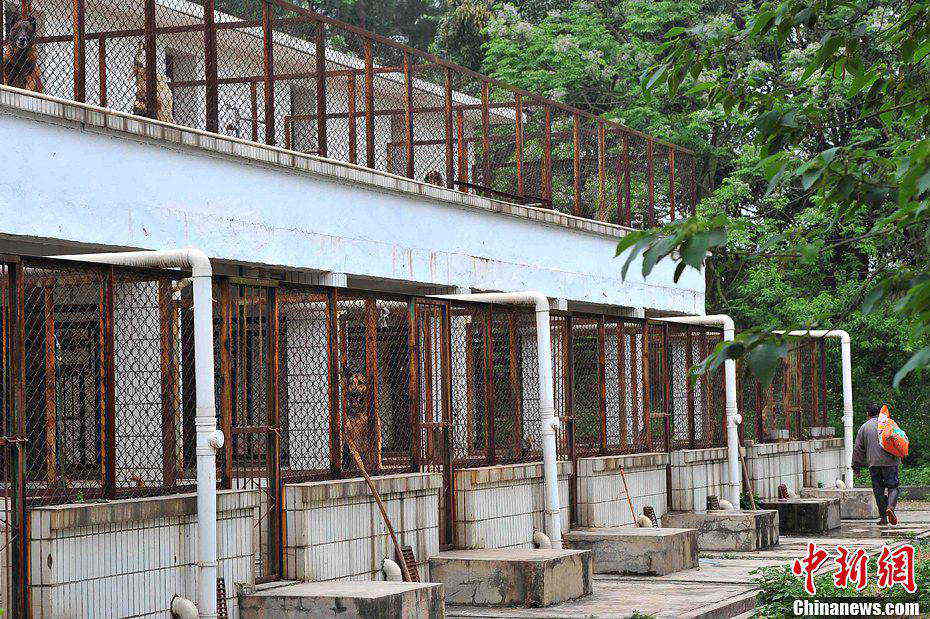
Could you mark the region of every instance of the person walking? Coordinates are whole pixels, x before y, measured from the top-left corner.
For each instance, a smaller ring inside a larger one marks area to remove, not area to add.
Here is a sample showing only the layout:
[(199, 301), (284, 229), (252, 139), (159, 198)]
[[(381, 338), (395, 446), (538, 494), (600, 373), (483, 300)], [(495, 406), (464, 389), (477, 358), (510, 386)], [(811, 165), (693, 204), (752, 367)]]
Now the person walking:
[(881, 442), (881, 433), (879, 427), (881, 407), (876, 404), (869, 404), (867, 408), (869, 419), (860, 426), (855, 440), (852, 457), (852, 467), (858, 471), (863, 466), (868, 466), (873, 492), (880, 514), (880, 524), (889, 524), (896, 525), (898, 521), (895, 511), (899, 493), (899, 473), (900, 459), (883, 448)]

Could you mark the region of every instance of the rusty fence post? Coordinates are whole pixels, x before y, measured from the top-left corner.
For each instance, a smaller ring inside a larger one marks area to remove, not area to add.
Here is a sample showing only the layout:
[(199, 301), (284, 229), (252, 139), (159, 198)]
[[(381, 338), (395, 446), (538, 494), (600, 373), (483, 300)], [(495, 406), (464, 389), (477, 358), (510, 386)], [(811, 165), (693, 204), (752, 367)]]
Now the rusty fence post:
[(597, 126), (598, 160), (598, 220), (607, 222), (606, 211), (606, 147), (605, 124), (603, 120), (598, 119)]
[(374, 128), (373, 103), (373, 65), (371, 40), (367, 37), (364, 42), (364, 83), (365, 131), (366, 153), (366, 163), (368, 168), (375, 169), (375, 163)]
[(156, 42), (155, 29), (156, 7), (155, 0), (144, 0), (144, 42), (146, 95), (145, 106), (146, 117), (154, 118), (157, 105), (156, 58)]
[(669, 197), (670, 221), (674, 221), (676, 217), (675, 190), (675, 148), (669, 148), (668, 162), (669, 164)]
[(490, 176), (490, 134), (489, 94), (489, 83), (485, 80), (482, 84), (481, 97), (481, 113), (482, 135), (482, 176), (481, 185), (489, 186), (491, 181)]
[(357, 164), (357, 126), (356, 97), (356, 79), (357, 73), (353, 70), (347, 77), (347, 100), (348, 122), (349, 154), (348, 155), (349, 163), (353, 164)]
[(263, 61), (264, 107), (265, 142), (272, 146), (275, 142), (274, 84), (273, 18), (270, 0), (262, 0)]
[(572, 213), (575, 215), (581, 215), (581, 179), (580, 148), (580, 119), (578, 113), (573, 113), (573, 128), (572, 132), (573, 138), (573, 204)]
[(72, 4), (73, 16), (73, 22), (74, 48), (73, 52), (74, 70), (74, 97), (75, 101), (82, 102), (86, 102), (86, 88), (85, 27), (85, 5), (84, 0), (73, 0)]
[(551, 141), (551, 109), (547, 104), (544, 108), (543, 150), (541, 160), (541, 189), (542, 197), (548, 200), (552, 201), (552, 182)]
[(514, 97), (515, 125), (515, 141), (516, 173), (516, 192), (521, 198), (524, 194), (523, 163), (523, 104), (521, 95), (515, 92)]
[(455, 188), (454, 179), (455, 170), (453, 142), (454, 139), (453, 132), (453, 77), (451, 68), (446, 67), (444, 73), (445, 82), (444, 97), (444, 122), (445, 134), (444, 138), (445, 156), (445, 186), (450, 189)]
[(412, 77), (413, 69), (411, 56), (409, 50), (404, 50), (403, 62), (404, 82), (404, 128), (405, 142), (406, 176), (409, 178), (414, 178), (415, 169), (413, 144), (414, 136), (412, 117)]
[(219, 132), (218, 109), (217, 45), (214, 0), (204, 0), (204, 52), (205, 74), (205, 96), (206, 130), (215, 133)]
[(327, 114), (327, 99), (325, 57), (326, 53), (325, 40), (325, 23), (320, 19), (316, 22), (315, 43), (315, 69), (316, 103), (317, 143), (317, 150), (320, 157), (328, 157)]
[(647, 141), (647, 164), (648, 186), (648, 209), (646, 221), (648, 227), (652, 227), (656, 224), (655, 213), (654, 170), (654, 144), (650, 137)]

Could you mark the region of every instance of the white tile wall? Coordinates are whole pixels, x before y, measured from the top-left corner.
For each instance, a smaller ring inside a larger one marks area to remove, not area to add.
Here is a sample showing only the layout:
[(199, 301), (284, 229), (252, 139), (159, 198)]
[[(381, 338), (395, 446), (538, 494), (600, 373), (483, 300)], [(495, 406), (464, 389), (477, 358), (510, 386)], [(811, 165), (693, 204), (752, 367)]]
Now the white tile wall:
[(710, 448), (706, 449), (683, 450), (670, 453), (672, 469), (671, 511), (689, 511), (702, 512), (706, 511), (706, 500), (709, 495), (715, 495), (723, 499), (728, 479), (726, 448)]
[[(115, 501), (111, 503), (38, 508), (31, 511), (31, 575), (30, 586), (33, 614), (37, 617), (165, 617), (175, 593), (196, 599), (196, 515), (190, 507), (196, 503), (177, 496)], [(230, 491), (218, 495), (218, 541), (219, 575), (225, 579), (230, 616), (236, 616), (235, 582), (253, 582), (252, 564), (257, 542), (254, 533), (258, 524), (258, 492)], [(146, 502), (148, 509), (137, 509)]]
[(804, 478), (804, 487), (817, 488), (822, 484), (826, 488), (834, 487), (836, 479), (842, 477), (844, 468), (844, 460), (843, 439), (835, 438), (806, 441), (803, 448)]
[(631, 501), (636, 516), (642, 515), (644, 506), (652, 506), (659, 518), (667, 511), (667, 497), (666, 486), (668, 455), (664, 453), (653, 453), (621, 456), (583, 458), (578, 461), (578, 500), (577, 525), (581, 527), (612, 527), (632, 524), (634, 520), (630, 510), (627, 492), (620, 470), (624, 471)]
[[(287, 551), (285, 555), (285, 577), (303, 580), (380, 580), (383, 559), (395, 557), (393, 544), (377, 504), (364, 481), (354, 479), (287, 485), (285, 489)], [(439, 552), (439, 497), (443, 476), (432, 473), (379, 476), (375, 481), (389, 517), (401, 544), (412, 546), (421, 575), (425, 573), (428, 558)]]
[(746, 447), (746, 462), (753, 484), (755, 495), (762, 498), (773, 498), (777, 496), (778, 485), (785, 484), (789, 492), (797, 495), (803, 484), (804, 472), (803, 451), (804, 443), (800, 441), (789, 441), (780, 443), (753, 444)]

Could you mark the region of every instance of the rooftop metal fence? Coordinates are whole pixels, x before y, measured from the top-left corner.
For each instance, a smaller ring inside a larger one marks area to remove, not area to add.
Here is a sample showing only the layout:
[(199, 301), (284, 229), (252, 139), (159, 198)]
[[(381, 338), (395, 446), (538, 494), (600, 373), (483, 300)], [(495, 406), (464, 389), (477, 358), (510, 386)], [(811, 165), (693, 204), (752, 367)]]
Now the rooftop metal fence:
[(697, 199), (698, 158), (689, 150), (529, 92), (523, 91), (394, 41), (281, 0), (22, 0), (4, 13), (2, 34), (6, 39), (24, 16), (37, 24), (35, 75), (22, 68), (2, 77), (6, 83), (186, 126), (296, 150), (463, 191), (632, 227), (650, 226), (692, 213)]

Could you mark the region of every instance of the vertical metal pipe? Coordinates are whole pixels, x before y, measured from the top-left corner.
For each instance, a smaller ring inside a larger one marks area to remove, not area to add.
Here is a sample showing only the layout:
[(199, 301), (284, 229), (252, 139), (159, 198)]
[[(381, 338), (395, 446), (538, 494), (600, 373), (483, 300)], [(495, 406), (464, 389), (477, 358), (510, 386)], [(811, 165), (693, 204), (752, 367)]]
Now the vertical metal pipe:
[(631, 186), (631, 169), (629, 158), (629, 136), (624, 132), (623, 139), (623, 195), (625, 215), (623, 221), (624, 225), (631, 226), (632, 219)]
[(275, 143), (274, 82), (273, 18), (271, 0), (262, 0), (263, 61), (265, 143), (271, 145)]
[(415, 167), (414, 162), (412, 108), (412, 74), (413, 70), (410, 53), (405, 49), (403, 59), (404, 81), (404, 128), (405, 142), (406, 176), (409, 178), (414, 178)]
[(685, 344), (685, 373), (684, 377), (685, 381), (689, 442), (689, 447), (693, 449), (697, 448), (696, 441), (696, 426), (695, 411), (694, 384), (689, 375), (694, 364), (693, 359), (693, 330), (689, 327), (686, 332)]
[(348, 157), (350, 163), (357, 164), (357, 127), (356, 100), (356, 73), (352, 72), (347, 78), (347, 93), (349, 152)]
[(217, 40), (215, 19), (214, 0), (204, 0), (204, 39), (205, 85), (206, 130), (215, 133), (219, 131), (218, 110), (218, 97)]
[(102, 36), (98, 38), (98, 69), (99, 93), (99, 103), (100, 107), (106, 107), (108, 102), (107, 94), (106, 47), (106, 38)]
[(482, 84), (481, 97), (482, 146), (482, 175), (481, 184), (489, 187), (491, 183), (490, 172), (490, 163), (489, 159), (490, 153), (490, 125), (489, 102), (489, 83), (485, 80)]
[(114, 498), (116, 490), (116, 431), (114, 343), (113, 313), (113, 297), (115, 285), (115, 278), (112, 267), (108, 271), (106, 281), (101, 290), (101, 328), (102, 344), (101, 349), (103, 376), (102, 391), (104, 422), (104, 438), (103, 442), (104, 462), (104, 478), (103, 482), (104, 496), (108, 498)]
[(654, 175), (654, 159), (653, 155), (654, 149), (653, 141), (650, 137), (647, 141), (647, 164), (648, 186), (648, 202), (647, 227), (652, 227), (656, 225), (655, 210)]
[(523, 161), (523, 107), (522, 98), (519, 93), (514, 93), (514, 99), (515, 121), (515, 146), (516, 168), (516, 193), (520, 196), (524, 196)]
[(176, 472), (176, 437), (177, 375), (175, 325), (175, 314), (173, 303), (171, 280), (162, 280), (158, 282), (159, 287), (158, 294), (160, 342), (161, 425), (162, 439), (162, 484), (167, 488), (175, 487), (177, 477)]
[(72, 7), (73, 31), (74, 39), (73, 43), (74, 49), (74, 97), (75, 101), (82, 102), (86, 102), (86, 79), (85, 36), (85, 5), (84, 0), (72, 0)]
[(580, 119), (578, 114), (574, 112), (573, 117), (573, 196), (574, 196), (572, 213), (576, 215), (581, 215), (581, 176), (580, 153)]
[(329, 454), (331, 474), (336, 478), (342, 477), (342, 417), (340, 407), (339, 383), (340, 379), (339, 364), (339, 338), (338, 296), (336, 291), (331, 290), (327, 292), (326, 301), (327, 341), (326, 340), (327, 355), (328, 383), (329, 441)]
[(600, 439), (599, 440), (599, 448), (602, 453), (606, 452), (607, 446), (607, 417), (606, 394), (606, 333), (604, 319), (603, 315), (599, 315), (597, 319), (598, 375), (598, 406), (599, 428)]
[(674, 148), (669, 148), (669, 197), (670, 217), (670, 221), (674, 221), (676, 217), (675, 192), (675, 152)]
[(485, 325), (484, 335), (485, 343), (484, 351), (485, 391), (487, 419), (486, 421), (488, 441), (488, 465), (495, 465), (497, 458), (496, 448), (495, 408), (493, 379), (494, 381), (493, 362), (493, 348), (491, 306), (487, 306), (484, 317)]
[(316, 23), (315, 42), (315, 68), (317, 137), (318, 154), (322, 157), (328, 157), (327, 114), (327, 89), (325, 73), (326, 69), (325, 60), (326, 55), (325, 38), (325, 23), (321, 20)]
[[(457, 152), (458, 156), (458, 180), (461, 182), (468, 182), (468, 143), (466, 140), (464, 125), (464, 114), (462, 110), (456, 110), (456, 117)], [(468, 187), (459, 187), (463, 191), (468, 192)]]
[(552, 182), (551, 143), (551, 108), (548, 106), (544, 106), (544, 119), (543, 150), (541, 159), (542, 197), (551, 200), (552, 198)]
[(157, 105), (156, 58), (156, 38), (155, 34), (156, 8), (155, 0), (144, 0), (144, 44), (146, 97), (145, 104), (147, 118), (154, 118)]
[(252, 141), (257, 143), (258, 139), (259, 130), (258, 111), (258, 104), (257, 83), (253, 80), (250, 84), (250, 112)]
[(597, 135), (598, 143), (598, 217), (600, 221), (606, 221), (606, 188), (605, 184), (606, 178), (606, 149), (605, 124), (603, 120), (598, 119), (597, 124), (598, 131)]
[(453, 103), (453, 77), (451, 68), (446, 67), (444, 72), (445, 74), (444, 107), (445, 143), (445, 181), (446, 187), (450, 189), (454, 188), (454, 178), (453, 127), (452, 109)]
[(371, 40), (366, 38), (364, 42), (364, 51), (365, 109), (365, 130), (366, 152), (366, 164), (368, 168), (374, 169), (375, 165), (375, 158), (373, 108), (373, 70), (372, 49)]

